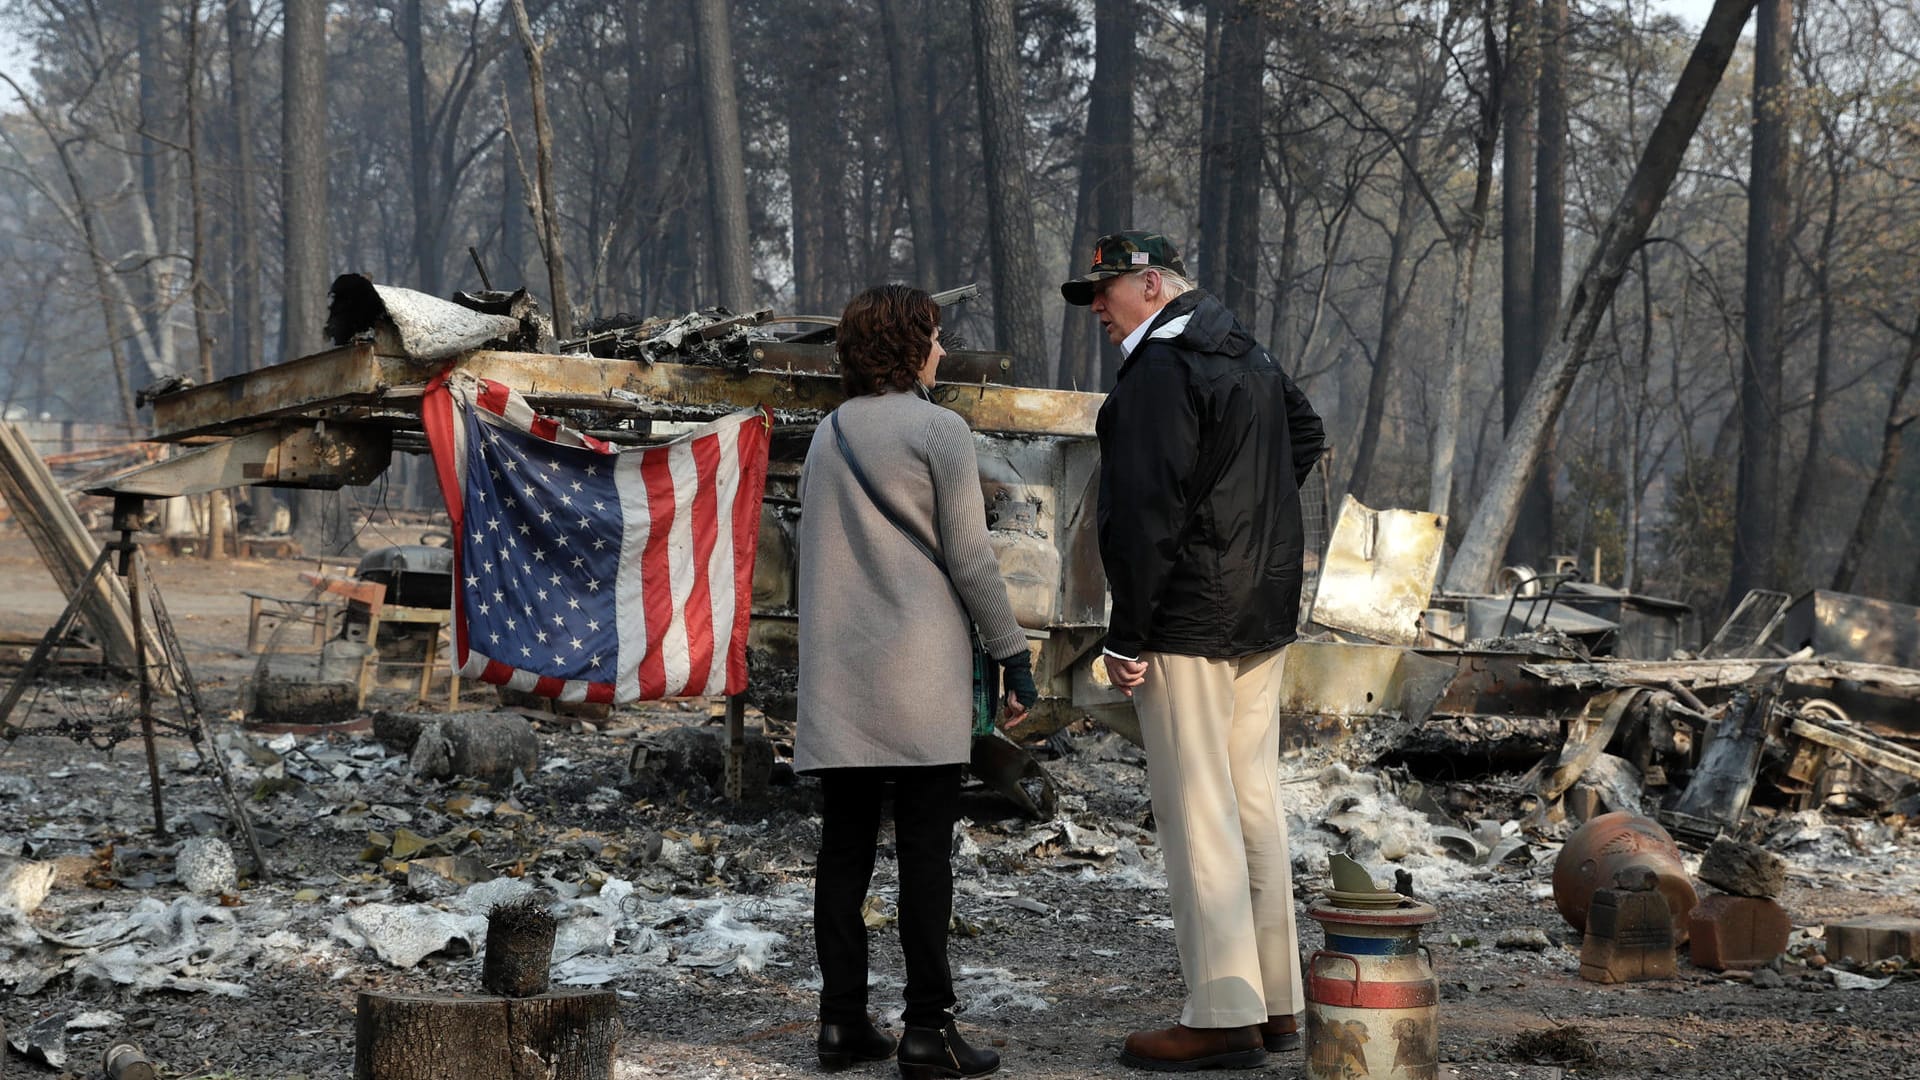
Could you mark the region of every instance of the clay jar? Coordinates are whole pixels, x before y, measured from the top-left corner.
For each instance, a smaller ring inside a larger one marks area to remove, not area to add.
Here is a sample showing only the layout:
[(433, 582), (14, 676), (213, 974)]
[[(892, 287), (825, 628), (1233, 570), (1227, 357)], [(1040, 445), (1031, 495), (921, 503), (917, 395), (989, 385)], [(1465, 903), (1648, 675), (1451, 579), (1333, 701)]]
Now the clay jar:
[(1674, 919), (1676, 944), (1684, 942), (1690, 913), (1697, 902), (1697, 893), (1683, 866), (1681, 853), (1669, 834), (1653, 819), (1618, 810), (1591, 819), (1571, 835), (1556, 858), (1551, 881), (1558, 910), (1573, 928), (1584, 933), (1595, 891), (1613, 886), (1617, 872), (1632, 865), (1645, 866), (1656, 875), (1656, 887), (1665, 897)]

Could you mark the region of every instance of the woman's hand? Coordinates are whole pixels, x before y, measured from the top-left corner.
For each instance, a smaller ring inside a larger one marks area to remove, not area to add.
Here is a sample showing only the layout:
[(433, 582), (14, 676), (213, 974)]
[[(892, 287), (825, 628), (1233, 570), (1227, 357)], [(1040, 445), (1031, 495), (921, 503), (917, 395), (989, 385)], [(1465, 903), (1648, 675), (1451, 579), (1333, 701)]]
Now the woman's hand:
[(1002, 667), (1002, 684), (1006, 689), (1003, 722), (1015, 722), (1025, 717), (1029, 708), (1038, 701), (1039, 694), (1032, 674), (1030, 654), (1024, 649), (999, 661)]

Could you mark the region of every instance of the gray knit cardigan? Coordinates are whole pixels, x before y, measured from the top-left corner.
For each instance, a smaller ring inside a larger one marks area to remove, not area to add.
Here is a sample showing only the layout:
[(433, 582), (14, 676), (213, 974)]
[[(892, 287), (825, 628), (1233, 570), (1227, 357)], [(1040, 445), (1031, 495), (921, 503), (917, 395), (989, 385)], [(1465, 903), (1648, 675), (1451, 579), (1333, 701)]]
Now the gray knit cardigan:
[(994, 657), (1006, 657), (1026, 647), (991, 548), (972, 434), (962, 417), (909, 392), (849, 399), (837, 411), (845, 438), (879, 496), (948, 565), (951, 581), (890, 524), (861, 489), (837, 447), (830, 422), (820, 424), (809, 449), (801, 481), (802, 511), (798, 535), (799, 670), (795, 769), (802, 772), (831, 768), (952, 764), (968, 761), (973, 713), (970, 623), (979, 625), (984, 645)]

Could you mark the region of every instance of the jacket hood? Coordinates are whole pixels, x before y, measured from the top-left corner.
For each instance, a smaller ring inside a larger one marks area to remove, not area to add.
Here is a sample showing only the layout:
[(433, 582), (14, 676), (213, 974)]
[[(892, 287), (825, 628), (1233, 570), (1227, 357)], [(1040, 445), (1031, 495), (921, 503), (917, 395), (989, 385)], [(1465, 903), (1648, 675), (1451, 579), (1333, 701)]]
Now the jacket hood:
[(1230, 310), (1210, 294), (1199, 290), (1192, 290), (1174, 298), (1156, 316), (1146, 340), (1168, 340), (1160, 336), (1161, 330), (1175, 320), (1185, 317), (1185, 324), (1171, 340), (1177, 346), (1187, 350), (1233, 356), (1243, 355), (1255, 347), (1255, 342)]

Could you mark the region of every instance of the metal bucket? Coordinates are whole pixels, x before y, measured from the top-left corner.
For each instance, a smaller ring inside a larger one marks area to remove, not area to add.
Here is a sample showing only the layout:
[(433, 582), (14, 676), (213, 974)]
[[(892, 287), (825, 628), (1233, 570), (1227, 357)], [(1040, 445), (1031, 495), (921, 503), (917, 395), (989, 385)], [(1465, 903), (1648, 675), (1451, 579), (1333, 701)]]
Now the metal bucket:
[(1423, 902), (1403, 898), (1396, 906), (1349, 907), (1326, 899), (1309, 906), (1307, 915), (1323, 924), (1327, 947), (1313, 953), (1308, 963), (1305, 1044), (1310, 1080), (1434, 1080), (1438, 1077), (1437, 984), (1427, 949), (1419, 943), (1419, 926), (1437, 919), (1437, 909)]

